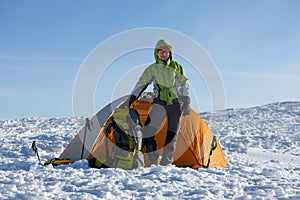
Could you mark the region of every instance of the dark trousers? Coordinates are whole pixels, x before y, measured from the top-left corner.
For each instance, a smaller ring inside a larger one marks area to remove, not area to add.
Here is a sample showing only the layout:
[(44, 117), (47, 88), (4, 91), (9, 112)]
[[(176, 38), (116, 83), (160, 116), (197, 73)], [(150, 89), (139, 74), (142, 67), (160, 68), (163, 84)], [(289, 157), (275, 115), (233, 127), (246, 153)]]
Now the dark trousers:
[(171, 105), (166, 105), (165, 101), (156, 100), (154, 102), (149, 115), (150, 119), (150, 123), (144, 127), (143, 133), (144, 143), (146, 147), (146, 151), (152, 164), (158, 163), (157, 162), (159, 155), (155, 138), (155, 134), (166, 116), (168, 121), (168, 126), (166, 135), (166, 139), (164, 145), (162, 158), (160, 162), (161, 165), (165, 165), (173, 163), (173, 155), (175, 150), (176, 144), (177, 135), (179, 127), (180, 120), (181, 114), (180, 105), (177, 100)]

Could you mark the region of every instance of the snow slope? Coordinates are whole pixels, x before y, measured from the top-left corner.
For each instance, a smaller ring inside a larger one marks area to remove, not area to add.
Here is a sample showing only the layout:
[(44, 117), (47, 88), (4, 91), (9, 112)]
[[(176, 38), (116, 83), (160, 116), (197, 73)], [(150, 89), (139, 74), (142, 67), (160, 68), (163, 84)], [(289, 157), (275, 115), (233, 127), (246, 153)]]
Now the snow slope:
[(0, 159), (0, 199), (300, 199), (300, 102), (281, 102), (258, 107), (222, 111), (215, 113), (203, 113), (199, 114), (208, 122), (221, 144), (228, 162), (228, 167), (224, 169), (219, 168), (194, 170), (186, 168), (177, 168), (173, 166), (159, 166), (128, 171), (120, 169), (89, 169), (86, 161), (79, 161), (74, 164), (54, 168), (50, 166), (44, 167), (38, 164), (38, 161), (31, 149), (32, 140), (36, 141), (40, 156), (43, 161), (58, 156), (85, 123), (85, 118), (62, 118), (58, 119), (32, 118), (0, 121), (0, 142), (1, 146)]

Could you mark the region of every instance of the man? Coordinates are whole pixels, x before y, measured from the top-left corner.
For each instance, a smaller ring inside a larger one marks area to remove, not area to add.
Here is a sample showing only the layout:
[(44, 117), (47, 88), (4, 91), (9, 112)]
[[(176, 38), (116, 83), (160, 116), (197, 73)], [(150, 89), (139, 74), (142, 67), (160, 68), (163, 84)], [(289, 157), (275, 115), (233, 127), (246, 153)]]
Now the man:
[(159, 152), (158, 153), (155, 137), (155, 133), (165, 117), (167, 117), (168, 125), (162, 158), (159, 164), (162, 165), (167, 165), (173, 163), (173, 156), (175, 149), (176, 141), (181, 115), (188, 115), (190, 111), (190, 102), (188, 80), (184, 73), (182, 66), (177, 62), (172, 60), (172, 47), (166, 40), (159, 40), (156, 45), (154, 52), (154, 56), (156, 62), (147, 67), (139, 79), (129, 98), (123, 105), (130, 107), (131, 103), (137, 99), (147, 87), (149, 84), (153, 84), (153, 88), (155, 95), (149, 116), (151, 121), (143, 128), (143, 133), (144, 143), (146, 147), (146, 151), (152, 164), (158, 164)]

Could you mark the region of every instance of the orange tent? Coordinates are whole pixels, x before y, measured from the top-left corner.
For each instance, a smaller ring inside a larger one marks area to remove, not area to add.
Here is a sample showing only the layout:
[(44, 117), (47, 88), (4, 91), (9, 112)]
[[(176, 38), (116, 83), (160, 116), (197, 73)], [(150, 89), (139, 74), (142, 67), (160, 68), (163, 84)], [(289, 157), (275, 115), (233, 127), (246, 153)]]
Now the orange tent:
[[(174, 155), (174, 160), (173, 164), (180, 167), (226, 167), (227, 163), (223, 152), (219, 143), (213, 133), (209, 128), (207, 124), (195, 111), (191, 110), (190, 115), (181, 118), (179, 134), (177, 138), (176, 149)], [(101, 130), (87, 159), (96, 158), (104, 161), (108, 153), (111, 156), (115, 155), (113, 151), (114, 141), (112, 130), (107, 130), (107, 128), (111, 122), (111, 117), (106, 122)], [(135, 101), (133, 104), (133, 108), (139, 112), (141, 124), (144, 124), (152, 104), (145, 101)], [(162, 154), (163, 145), (165, 140), (167, 124), (166, 118), (156, 134), (156, 139), (158, 148)], [(149, 164), (149, 160), (145, 154), (145, 163), (147, 167)]]
[[(173, 164), (180, 167), (220, 167), (225, 168), (227, 164), (224, 154), (219, 143), (207, 124), (196, 112), (191, 109), (190, 115), (181, 118), (180, 129), (178, 134)], [(60, 155), (58, 159), (62, 160), (67, 159), (67, 160), (76, 161), (82, 159), (89, 159), (94, 158), (102, 160), (106, 158), (108, 153), (112, 157), (114, 153), (113, 149), (115, 145), (112, 130), (108, 131), (106, 130), (111, 121), (113, 110), (129, 96), (124, 96), (114, 101), (106, 106), (90, 119), (86, 119), (86, 124), (79, 132)], [(144, 124), (152, 104), (146, 101), (137, 100), (133, 104), (133, 108), (139, 112), (141, 124)], [(167, 121), (166, 118), (156, 134), (157, 145), (161, 156), (166, 133)], [(149, 167), (149, 161), (146, 154), (145, 157), (145, 165)], [(47, 164), (52, 163), (52, 160), (48, 160)]]

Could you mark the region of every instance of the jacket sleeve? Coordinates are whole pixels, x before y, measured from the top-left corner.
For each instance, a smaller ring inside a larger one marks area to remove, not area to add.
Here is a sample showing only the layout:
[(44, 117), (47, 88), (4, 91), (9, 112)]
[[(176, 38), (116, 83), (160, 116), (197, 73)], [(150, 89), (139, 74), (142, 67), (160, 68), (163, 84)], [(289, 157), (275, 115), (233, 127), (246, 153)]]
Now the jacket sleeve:
[(179, 98), (183, 96), (189, 96), (189, 88), (188, 79), (185, 75), (184, 71), (182, 67), (179, 63), (176, 62), (177, 68), (177, 74), (175, 82), (175, 87), (176, 87)]
[[(189, 87), (188, 80), (184, 73), (183, 69), (181, 65), (179, 65), (179, 72), (177, 75), (178, 82), (176, 86), (178, 95), (178, 99), (180, 103), (182, 103), (181, 109), (183, 116), (191, 114), (190, 113), (190, 102)], [(176, 85), (176, 80), (175, 83)]]
[(137, 97), (138, 98), (142, 92), (143, 92), (152, 81), (153, 77), (153, 73), (151, 71), (151, 67), (152, 65), (149, 66), (149, 67), (145, 69), (145, 70), (141, 76), (136, 84), (134, 89), (132, 90), (131, 94)]

